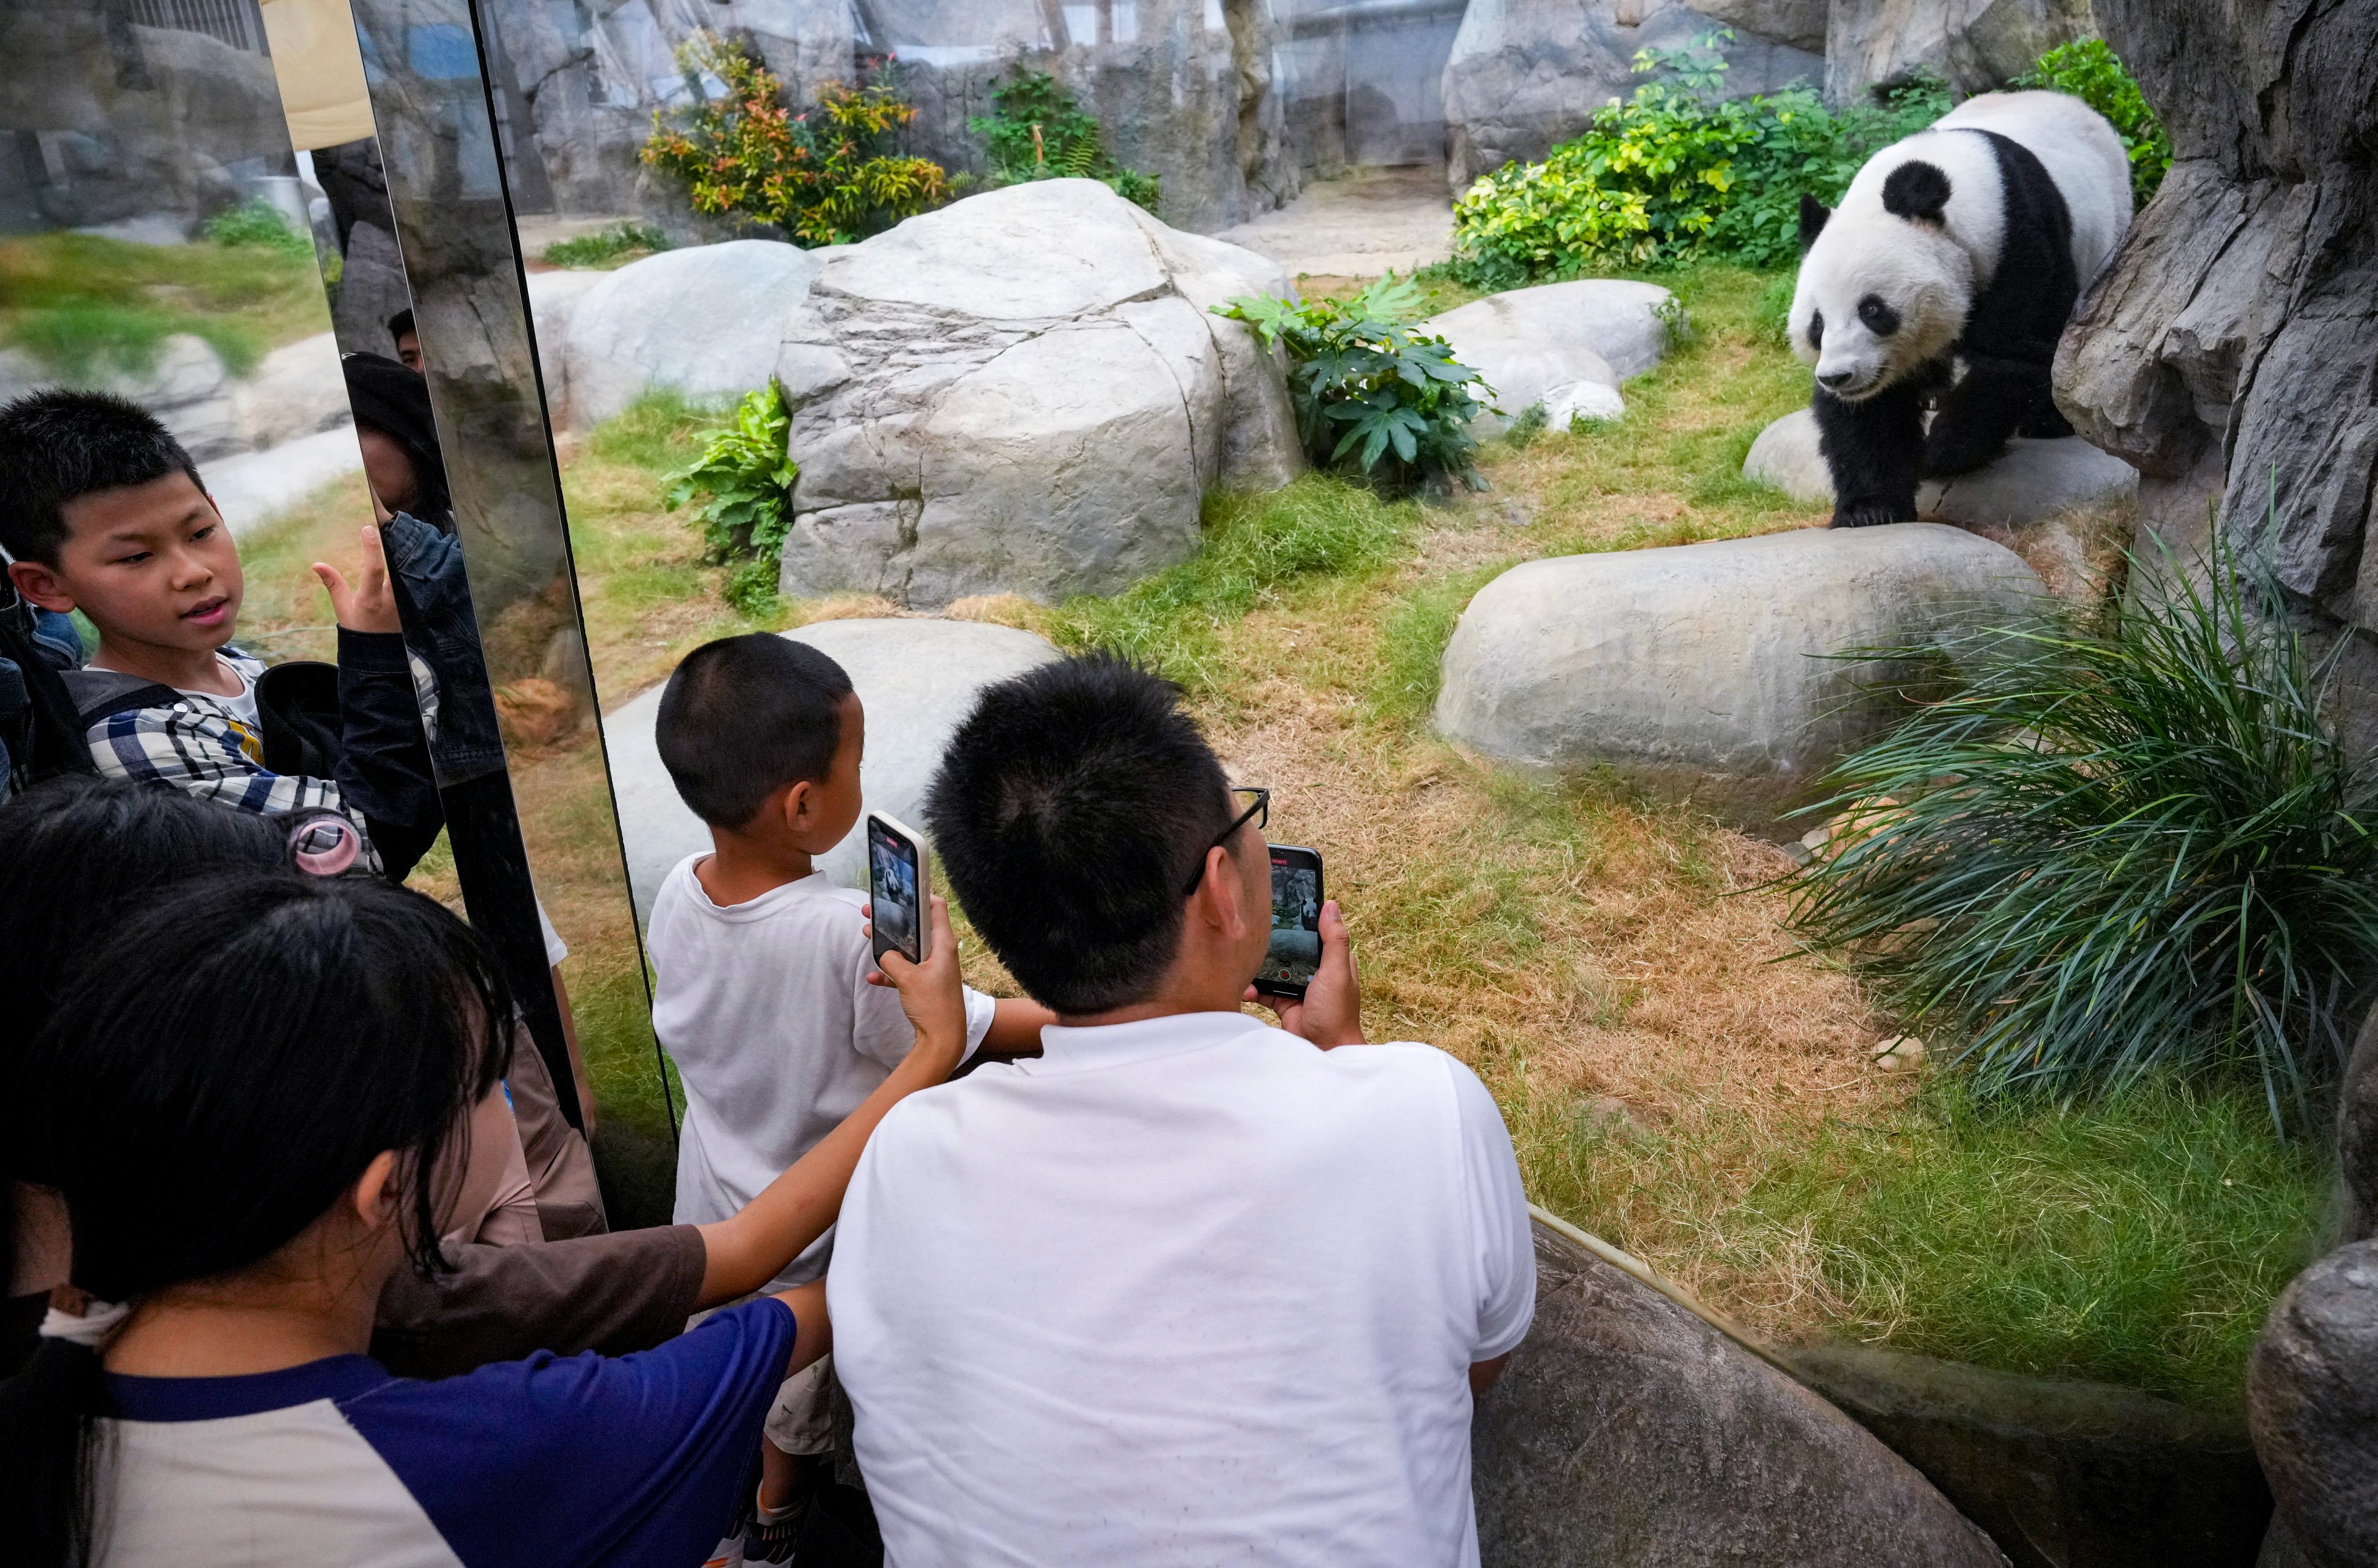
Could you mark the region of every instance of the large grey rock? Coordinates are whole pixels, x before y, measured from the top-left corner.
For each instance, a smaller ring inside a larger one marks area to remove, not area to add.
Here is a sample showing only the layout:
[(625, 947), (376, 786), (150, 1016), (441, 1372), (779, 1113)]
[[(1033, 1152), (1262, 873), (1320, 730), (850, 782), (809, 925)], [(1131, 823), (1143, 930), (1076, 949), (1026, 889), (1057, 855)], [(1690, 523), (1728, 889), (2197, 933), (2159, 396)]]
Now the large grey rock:
[(1717, 1563), (1777, 1568), (1999, 1568), (2000, 1554), (1921, 1475), (1838, 1410), (1723, 1335), (1708, 1323), (1540, 1224), (1536, 1227), (1537, 1299), (1534, 1324), (1497, 1384), (1478, 1400), (1472, 1429), (1472, 1470), (1482, 1563), (1488, 1568), (1699, 1568)]
[(2012, 551), (1952, 527), (1912, 522), (1857, 530), (1802, 530), (1751, 538), (1535, 560), (1503, 573), (1471, 599), (1447, 646), (1435, 722), (1447, 736), (1495, 760), (1536, 770), (1579, 771), (1604, 764), (1657, 786), (1692, 794), (1751, 824), (1762, 824), (1799, 799), (1821, 771), (1891, 719), (1890, 700), (1868, 688), (1891, 671), (1831, 656), (1845, 650), (1904, 644), (1955, 627), (2019, 611), (2041, 588), (2036, 575)]
[(2276, 1502), (2280, 1530), (2298, 1561), (2316, 1568), (2362, 1568), (2378, 1560), (2378, 1241), (2361, 1240), (2332, 1252), (2297, 1277), (2274, 1306), (2252, 1352), (2249, 1371), (2249, 1415), (2258, 1452)]
[(1417, 329), (1445, 336), (1459, 363), (1477, 368), (1492, 386), (1504, 416), (1485, 413), (1473, 423), (1482, 435), (1500, 432), (1507, 419), (1557, 389), (1586, 380), (1614, 387), (1656, 365), (1666, 349), (1667, 329), (1657, 313), (1674, 299), (1668, 290), (1652, 284), (1617, 280), (1580, 280), (1513, 290), (1487, 296), (1420, 323)]
[[(2112, 504), (2137, 493), (2139, 474), (2129, 463), (2076, 437), (2041, 441), (2015, 437), (2003, 455), (1976, 472), (1944, 481), (1928, 481), (1919, 487), (1916, 509), (1924, 520), (1989, 528), (2019, 527), (2061, 512)], [(1746, 476), (1772, 484), (1795, 500), (1809, 506), (1831, 505), (1834, 496), (1812, 412), (1804, 408), (1775, 420), (1756, 438), (1743, 466)]]
[(787, 322), (775, 373), (794, 411), (789, 452), (802, 466), (781, 582), (789, 595), (870, 592), (922, 607), (983, 592), (1013, 592), (1041, 599), (1113, 592), (1195, 551), (1201, 498), (1209, 490), (1274, 488), (1302, 467), (1280, 363), (1240, 323), (1213, 317), (1208, 307), (1236, 295), (1287, 291), (1278, 266), (1225, 243), (1171, 230), (1095, 181), (1051, 180), (990, 192), (918, 218), (834, 256)]
[(1832, 1344), (1780, 1350), (1793, 1373), (1908, 1460), (2007, 1551), (2016, 1568), (2168, 1568), (2173, 1563), (2243, 1566), (2252, 1562), (2272, 1506), (2241, 1413), (2196, 1409), (2128, 1389), (2070, 1380), (2023, 1376), (1870, 1347)]
[[(829, 654), (847, 672), (869, 718), (861, 780), (865, 806), (917, 823), (925, 791), (951, 736), (983, 688), (1059, 657), (1055, 649), (1033, 633), (991, 624), (923, 618), (863, 618), (819, 622), (784, 634)], [(663, 688), (657, 685), (603, 718), (603, 726), (638, 917), (647, 916), (667, 871), (682, 858), (710, 847), (708, 830), (680, 800), (656, 751), (655, 724)], [(862, 824), (816, 862), (835, 882), (861, 889), (867, 886)]]
[(540, 372), (544, 383), (549, 418), (559, 427), (570, 427), (568, 337), (570, 324), (579, 299), (606, 281), (607, 274), (600, 271), (558, 269), (527, 273), (527, 293)]
[(1921, 72), (1945, 79), (1960, 98), (1999, 88), (2027, 69), (2048, 49), (2094, 34), (2089, 0), (1832, 0), (1823, 46), (1826, 55), (1825, 89), (1830, 102), (1844, 107), (1878, 88), (1904, 82)]
[(269, 352), (250, 376), (234, 384), (231, 390), (234, 428), (239, 446), (255, 451), (352, 422), (337, 342), (332, 333), (325, 331)]
[(2339, 1094), (2338, 1150), (2342, 1192), (2341, 1234), (2349, 1241), (2378, 1236), (2378, 1006), (2372, 1006), (2351, 1049)]
[(159, 347), (154, 363), (141, 372), (114, 376), (104, 388), (140, 405), (164, 424), (193, 459), (201, 462), (242, 450), (246, 446), (234, 408), (231, 382), (223, 364), (210, 345), (194, 335), (178, 333), (167, 337)]
[(2378, 9), (2290, 0), (2242, 9), (2211, 0), (2096, 0), (2094, 18), (2169, 133), (2178, 162), (2066, 329), (2056, 364), (2060, 404), (2086, 437), (2140, 466), (2142, 525), (2186, 557), (2203, 541), (2209, 509), (2233, 545), (2267, 546), (2272, 565), (2313, 646), (2345, 640), (2332, 691), (2335, 715), (2354, 745), (2378, 745), (2378, 644), (2348, 629), (2378, 630), (2378, 557), (2367, 547), (2373, 496), (2378, 496), (2378, 391), (2367, 373), (2378, 348), (2378, 173), (2366, 152), (2378, 139), (2378, 107), (2369, 63), (2378, 53)]
[(647, 389), (672, 389), (698, 401), (727, 401), (765, 385), (775, 366), (778, 325), (805, 297), (821, 267), (814, 255), (793, 245), (769, 240), (742, 240), (659, 252), (605, 275), (569, 306), (564, 356), (571, 423), (582, 429), (612, 418)]
[[(1622, 6), (1640, 19), (1621, 23), (1622, 0), (1471, 0), (1446, 66), (1442, 91), (1447, 138), (1447, 178), (1457, 193), (1509, 160), (1539, 160), (1554, 146), (1581, 134), (1603, 105), (1630, 95), (1645, 79), (1631, 69), (1639, 49), (1682, 49), (1720, 26), (1731, 27), (1736, 37), (1723, 50), (1731, 66), (1723, 84), (1729, 96), (1770, 92), (1796, 81), (1818, 84), (1826, 71), (1822, 55), (1813, 51), (1825, 8), (1812, 0), (1698, 0), (1693, 6), (1652, 0)], [(1759, 23), (1786, 30), (1786, 36), (1761, 33)]]

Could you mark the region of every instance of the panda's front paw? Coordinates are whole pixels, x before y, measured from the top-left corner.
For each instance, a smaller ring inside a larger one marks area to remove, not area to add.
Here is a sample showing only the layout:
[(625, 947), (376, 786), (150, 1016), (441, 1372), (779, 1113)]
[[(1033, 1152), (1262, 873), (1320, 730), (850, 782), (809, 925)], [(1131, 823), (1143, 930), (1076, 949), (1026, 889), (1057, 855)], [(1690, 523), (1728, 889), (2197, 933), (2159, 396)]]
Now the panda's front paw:
[(1830, 526), (1835, 528), (1855, 528), (1917, 521), (1913, 504), (1903, 506), (1890, 501), (1866, 500), (1861, 502), (1837, 504)]

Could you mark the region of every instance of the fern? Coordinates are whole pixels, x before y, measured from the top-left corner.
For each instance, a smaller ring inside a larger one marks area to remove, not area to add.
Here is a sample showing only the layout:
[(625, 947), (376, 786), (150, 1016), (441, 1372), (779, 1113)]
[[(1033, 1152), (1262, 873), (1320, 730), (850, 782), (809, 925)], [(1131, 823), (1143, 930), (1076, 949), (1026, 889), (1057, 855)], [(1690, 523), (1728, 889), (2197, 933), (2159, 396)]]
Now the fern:
[(985, 138), (992, 185), (1004, 186), (1056, 177), (1097, 178), (1125, 198), (1154, 213), (1159, 209), (1160, 186), (1158, 175), (1122, 167), (1111, 157), (1099, 122), (1081, 109), (1072, 94), (1049, 74), (1027, 69), (1019, 60), (992, 96), (995, 114), (968, 120), (969, 131)]

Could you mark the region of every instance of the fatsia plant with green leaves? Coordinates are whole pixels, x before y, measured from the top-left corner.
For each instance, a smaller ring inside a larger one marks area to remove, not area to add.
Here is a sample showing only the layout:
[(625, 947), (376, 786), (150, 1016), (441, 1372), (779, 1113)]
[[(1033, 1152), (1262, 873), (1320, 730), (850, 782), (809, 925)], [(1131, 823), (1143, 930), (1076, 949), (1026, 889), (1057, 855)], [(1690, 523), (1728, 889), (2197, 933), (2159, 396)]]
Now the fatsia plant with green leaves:
[(1290, 360), (1289, 388), (1303, 445), (1315, 466), (1360, 475), (1392, 495), (1440, 475), (1481, 490), (1468, 423), (1490, 405), (1493, 390), (1476, 369), (1457, 363), (1445, 339), (1413, 331), (1408, 324), (1424, 298), (1415, 282), (1390, 274), (1371, 283), (1354, 299), (1303, 302), (1260, 295), (1233, 298), (1214, 313), (1249, 323), (1266, 346), (1283, 345)]
[(695, 502), (694, 520), (703, 533), (705, 560), (731, 567), (724, 592), (729, 603), (747, 615), (763, 614), (776, 596), (782, 547), (792, 520), (792, 492), (799, 469), (788, 454), (789, 416), (777, 386), (773, 383), (742, 398), (727, 425), (710, 434), (698, 459), (665, 477), (664, 507), (670, 511)]
[[(1933, 671), (1957, 670), (1892, 732), (1844, 760), (1829, 775), (1831, 797), (1809, 810), (1834, 822), (1826, 848), (1787, 880), (1795, 926), (1811, 945), (1849, 956), (1911, 1030), (1948, 1042), (1984, 1098), (2036, 1090), (2074, 1098), (2163, 1076), (2242, 1072), (2259, 1079), (2276, 1122), (2307, 1127), (2316, 1089), (2339, 1071), (2378, 956), (2378, 764), (2348, 748), (2322, 715), (2333, 659), (2313, 660), (2286, 616), (2267, 570), (2217, 542), (2193, 572), (2163, 560), (2156, 594), (2135, 593), (2108, 628), (2063, 613), (1974, 634), (1930, 651)], [(1915, 660), (1925, 651), (1904, 648), (1856, 654)]]

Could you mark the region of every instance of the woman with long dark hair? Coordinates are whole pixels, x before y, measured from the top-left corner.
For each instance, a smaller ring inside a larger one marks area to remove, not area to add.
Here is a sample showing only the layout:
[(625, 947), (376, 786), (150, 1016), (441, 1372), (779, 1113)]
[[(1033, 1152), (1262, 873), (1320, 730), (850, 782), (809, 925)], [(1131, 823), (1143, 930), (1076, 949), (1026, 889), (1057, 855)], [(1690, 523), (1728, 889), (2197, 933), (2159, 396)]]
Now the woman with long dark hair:
[[(311, 879), (262, 870), (212, 874), (166, 890), (79, 965), (21, 1059), (6, 1134), (17, 1171), (63, 1196), (72, 1239), (71, 1287), (54, 1299), (33, 1363), (0, 1389), (0, 1514), (7, 1560), (43, 1568), (217, 1563), (697, 1564), (726, 1529), (776, 1384), (825, 1348), (822, 1287), (809, 1287), (727, 1310), (659, 1349), (622, 1359), (532, 1357), (430, 1383), (396, 1378), (365, 1356), (381, 1288), (400, 1268), (435, 1273), (444, 1218), (462, 1203), (471, 1111), (498, 1087), (510, 996), (485, 941), (434, 901), (371, 879)], [(914, 971), (892, 957), (919, 1027), (918, 1075), (945, 1075), (964, 1047), (964, 1020), (945, 915), (937, 909), (936, 964)], [(838, 1187), (810, 1204), (818, 1229), (830, 1219)], [(833, 1139), (862, 1142), (873, 1118), (854, 1118)]]

